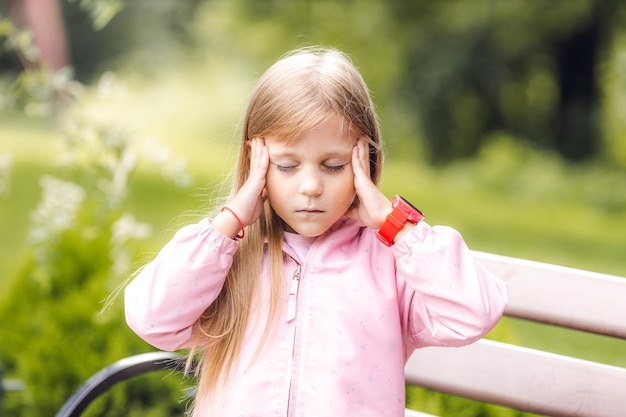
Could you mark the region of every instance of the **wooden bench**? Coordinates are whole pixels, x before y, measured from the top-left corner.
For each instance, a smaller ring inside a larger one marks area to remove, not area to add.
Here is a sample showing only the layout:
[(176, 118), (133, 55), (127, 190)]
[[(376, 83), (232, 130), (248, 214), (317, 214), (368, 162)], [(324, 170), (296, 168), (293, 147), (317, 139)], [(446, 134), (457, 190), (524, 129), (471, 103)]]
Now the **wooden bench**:
[[(426, 348), (416, 351), (408, 361), (405, 370), (407, 384), (533, 413), (552, 416), (626, 417), (626, 367), (484, 339), (476, 343), (462, 348)], [(485, 253), (474, 252), (478, 260), (508, 283), (509, 303), (504, 316), (605, 336), (625, 341), (624, 361), (626, 365), (626, 279), (619, 277)], [(155, 352), (126, 358), (97, 373), (72, 396), (58, 413), (56, 417), (77, 417), (98, 396), (116, 383), (139, 374), (168, 367), (179, 358), (175, 353)], [(414, 410), (406, 410), (406, 417), (424, 417), (430, 415)]]
[[(405, 369), (407, 383), (528, 412), (552, 416), (587, 416), (620, 417), (626, 416), (626, 368), (489, 340), (482, 340), (472, 345), (457, 349), (433, 348), (419, 349), (409, 360)], [(480, 262), (507, 282), (509, 293), (509, 303), (505, 312), (508, 316), (626, 340), (626, 279), (618, 277), (512, 258), (475, 252)], [(626, 360), (626, 343), (623, 356)]]

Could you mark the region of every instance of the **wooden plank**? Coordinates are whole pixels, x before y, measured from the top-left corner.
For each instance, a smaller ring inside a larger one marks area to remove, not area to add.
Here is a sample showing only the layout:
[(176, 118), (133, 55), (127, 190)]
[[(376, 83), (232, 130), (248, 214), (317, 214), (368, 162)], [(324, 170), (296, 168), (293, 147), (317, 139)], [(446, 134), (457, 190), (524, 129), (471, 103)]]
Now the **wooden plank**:
[(488, 340), (482, 340), (471, 345), (460, 348), (445, 348), (433, 347), (418, 349), (410, 358), (405, 369), (407, 383), (465, 397), (544, 415), (557, 416), (624, 417), (626, 410), (626, 369)]
[(509, 302), (505, 312), (506, 315), (617, 337), (626, 338), (626, 287), (625, 278), (526, 260), (479, 252), (474, 252), (476, 259), (487, 268), (506, 282), (509, 294)]

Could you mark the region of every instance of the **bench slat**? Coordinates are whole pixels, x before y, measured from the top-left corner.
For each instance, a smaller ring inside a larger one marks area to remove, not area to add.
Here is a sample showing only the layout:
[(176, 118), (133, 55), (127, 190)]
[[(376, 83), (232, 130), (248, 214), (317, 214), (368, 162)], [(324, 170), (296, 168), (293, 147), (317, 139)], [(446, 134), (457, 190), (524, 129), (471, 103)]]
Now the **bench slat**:
[(487, 268), (507, 283), (509, 299), (505, 314), (509, 316), (533, 320), (615, 337), (626, 338), (626, 287), (626, 279), (619, 277), (537, 262), (478, 252), (474, 252), (476, 259)]
[(501, 405), (529, 412), (554, 416), (588, 416), (623, 417), (626, 406), (626, 369), (488, 340), (483, 340), (461, 348), (443, 348), (433, 347), (418, 349), (410, 358), (405, 369), (405, 376), (408, 383), (452, 394)]

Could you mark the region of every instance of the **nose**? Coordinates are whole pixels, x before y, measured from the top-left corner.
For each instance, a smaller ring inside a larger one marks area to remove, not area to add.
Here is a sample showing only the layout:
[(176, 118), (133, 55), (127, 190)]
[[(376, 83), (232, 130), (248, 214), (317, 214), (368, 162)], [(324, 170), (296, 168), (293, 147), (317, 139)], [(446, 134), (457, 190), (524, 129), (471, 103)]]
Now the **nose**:
[(310, 172), (303, 172), (300, 181), (299, 188), (299, 192), (306, 195), (315, 196), (319, 195), (323, 192), (323, 187), (322, 180), (318, 174)]

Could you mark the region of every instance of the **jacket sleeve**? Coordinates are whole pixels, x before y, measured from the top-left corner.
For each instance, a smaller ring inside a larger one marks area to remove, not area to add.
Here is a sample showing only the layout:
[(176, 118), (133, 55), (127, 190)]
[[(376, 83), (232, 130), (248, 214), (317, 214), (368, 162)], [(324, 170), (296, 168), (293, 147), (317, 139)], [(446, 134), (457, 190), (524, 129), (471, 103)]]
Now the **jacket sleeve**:
[(478, 340), (493, 328), (501, 318), (507, 302), (507, 291), (504, 282), (491, 273), (474, 260), (473, 256), (460, 234), (450, 227), (440, 226), (432, 227), (421, 221), (418, 225), (393, 246), (396, 263), (396, 275), (399, 281), (406, 283), (403, 296), (404, 302), (403, 312), (409, 344), (417, 348), (427, 346), (462, 346)]
[(126, 320), (130, 328), (145, 341), (160, 349), (167, 350), (174, 350), (188, 346), (192, 335), (192, 325), (218, 296), (232, 263), (233, 255), (238, 247), (238, 243), (218, 232), (206, 218), (197, 224), (186, 226), (179, 230), (170, 242), (166, 244), (153, 261), (143, 267), (124, 290)]

